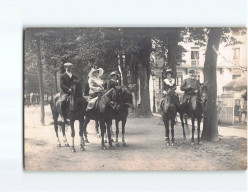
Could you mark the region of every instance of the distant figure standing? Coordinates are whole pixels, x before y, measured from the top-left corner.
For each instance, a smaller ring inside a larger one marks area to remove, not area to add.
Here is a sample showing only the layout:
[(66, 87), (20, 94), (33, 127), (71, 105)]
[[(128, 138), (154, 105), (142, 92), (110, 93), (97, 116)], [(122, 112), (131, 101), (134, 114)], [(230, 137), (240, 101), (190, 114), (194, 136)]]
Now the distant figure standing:
[(239, 123), (240, 121), (240, 106), (236, 103), (235, 102), (234, 111), (234, 116), (237, 116), (239, 119)]

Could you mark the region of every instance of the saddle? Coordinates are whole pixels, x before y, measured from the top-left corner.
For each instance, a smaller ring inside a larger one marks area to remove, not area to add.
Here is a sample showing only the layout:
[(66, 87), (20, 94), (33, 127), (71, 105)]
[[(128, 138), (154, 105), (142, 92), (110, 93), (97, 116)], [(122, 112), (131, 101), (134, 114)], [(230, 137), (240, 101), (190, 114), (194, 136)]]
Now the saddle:
[(91, 99), (90, 98), (86, 99), (88, 100), (88, 104), (86, 109), (86, 113), (87, 112), (91, 110), (92, 110), (92, 109), (97, 107), (98, 101), (98, 99), (100, 98), (96, 97)]

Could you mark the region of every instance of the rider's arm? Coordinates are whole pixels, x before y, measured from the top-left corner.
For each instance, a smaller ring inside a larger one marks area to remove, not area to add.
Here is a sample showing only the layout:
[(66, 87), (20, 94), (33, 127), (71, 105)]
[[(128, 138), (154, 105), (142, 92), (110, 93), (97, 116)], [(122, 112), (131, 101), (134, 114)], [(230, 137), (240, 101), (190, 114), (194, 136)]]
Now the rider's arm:
[(186, 84), (186, 80), (183, 80), (182, 84), (180, 88), (182, 91), (186, 91), (188, 89)]
[(63, 75), (61, 75), (60, 78), (60, 85), (61, 89), (63, 92), (68, 94), (69, 93), (71, 92), (68, 90), (70, 90), (65, 84), (65, 78), (64, 80)]
[(101, 88), (99, 87), (95, 87), (94, 84), (95, 83), (93, 79), (90, 78), (89, 81), (89, 88), (94, 91), (97, 91)]

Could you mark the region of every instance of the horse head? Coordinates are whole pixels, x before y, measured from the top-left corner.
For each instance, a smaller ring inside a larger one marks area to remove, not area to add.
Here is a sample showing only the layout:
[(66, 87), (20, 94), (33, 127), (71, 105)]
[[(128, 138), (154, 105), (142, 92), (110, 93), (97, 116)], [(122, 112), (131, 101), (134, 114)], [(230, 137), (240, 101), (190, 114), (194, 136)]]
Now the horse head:
[(82, 80), (78, 81), (76, 81), (78, 80), (74, 81), (71, 87), (72, 93), (71, 91), (70, 101), (70, 105), (72, 110), (75, 109), (76, 105), (77, 107), (78, 105), (81, 101), (83, 96), (82, 95), (82, 88), (81, 84)]
[(114, 96), (114, 100), (117, 104), (121, 105), (125, 105), (129, 107), (136, 108), (136, 101), (135, 92), (135, 87), (136, 86), (132, 85), (127, 87), (125, 86), (116, 86), (115, 89)]

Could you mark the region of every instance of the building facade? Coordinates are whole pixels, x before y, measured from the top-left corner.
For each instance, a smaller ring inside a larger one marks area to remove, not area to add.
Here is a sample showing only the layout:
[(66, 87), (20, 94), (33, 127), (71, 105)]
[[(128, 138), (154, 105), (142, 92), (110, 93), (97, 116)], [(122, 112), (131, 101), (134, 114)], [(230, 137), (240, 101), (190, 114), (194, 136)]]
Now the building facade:
[[(223, 87), (234, 79), (239, 77), (246, 72), (235, 65), (238, 65), (247, 68), (247, 59), (246, 52), (247, 54), (246, 36), (238, 34), (233, 33), (233, 36), (241, 43), (234, 45), (228, 45), (226, 42), (220, 43), (217, 65), (217, 91), (218, 101), (221, 101), (222, 94), (228, 92), (223, 91)], [(183, 62), (177, 65), (177, 79), (176, 77), (177, 89), (176, 91), (181, 99), (183, 93), (180, 88), (182, 81), (188, 77), (188, 69), (194, 66), (197, 71), (198, 78), (201, 83), (204, 81), (204, 72), (203, 74), (205, 58), (206, 46), (202, 47), (193, 42), (187, 43), (180, 42), (179, 45), (183, 46), (187, 51), (183, 53), (182, 58)], [(163, 58), (159, 57), (156, 52), (151, 55), (153, 66), (152, 70), (156, 77), (150, 77), (150, 92), (151, 108), (153, 111), (154, 103), (155, 102), (156, 111), (158, 110), (159, 102), (162, 97), (163, 85), (163, 68), (165, 63)], [(241, 95), (236, 93), (232, 96), (235, 98), (235, 101), (239, 100), (240, 105), (242, 100)], [(154, 46), (156, 50), (160, 49)]]

